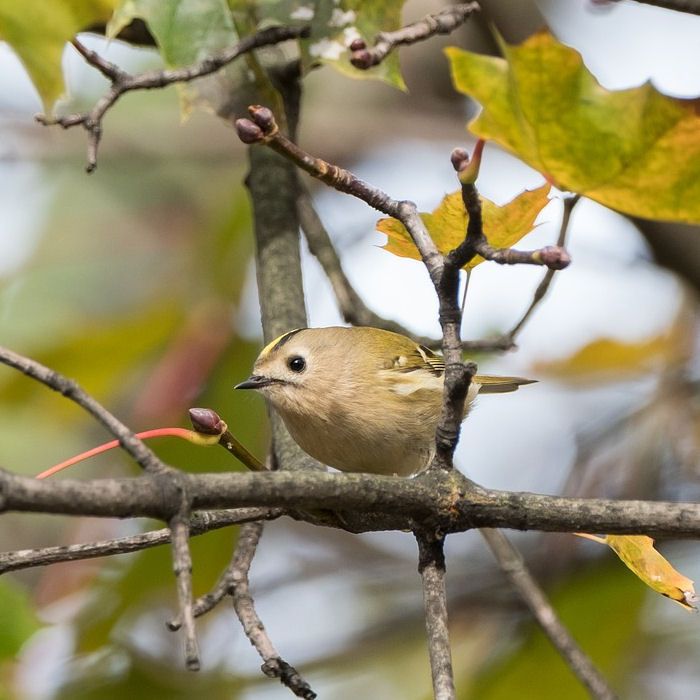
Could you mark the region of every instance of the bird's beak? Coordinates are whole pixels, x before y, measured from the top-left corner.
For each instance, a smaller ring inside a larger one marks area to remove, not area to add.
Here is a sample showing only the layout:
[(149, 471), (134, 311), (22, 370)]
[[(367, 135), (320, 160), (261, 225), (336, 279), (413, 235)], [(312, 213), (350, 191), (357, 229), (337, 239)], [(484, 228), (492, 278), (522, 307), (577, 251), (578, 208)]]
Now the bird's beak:
[(265, 376), (257, 375), (251, 375), (248, 379), (236, 385), (233, 389), (251, 389), (255, 390), (263, 388), (271, 384), (275, 381)]

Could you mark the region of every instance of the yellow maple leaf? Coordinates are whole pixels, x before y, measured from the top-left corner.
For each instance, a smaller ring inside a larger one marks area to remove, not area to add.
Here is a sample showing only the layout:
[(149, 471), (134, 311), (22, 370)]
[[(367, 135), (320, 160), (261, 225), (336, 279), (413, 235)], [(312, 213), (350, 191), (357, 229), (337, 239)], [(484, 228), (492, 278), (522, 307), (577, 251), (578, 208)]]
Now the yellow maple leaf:
[[(536, 189), (523, 192), (505, 205), (500, 206), (485, 198), (481, 198), (484, 231), (490, 245), (500, 248), (511, 247), (534, 228), (534, 222), (540, 212), (547, 204), (550, 185), (546, 184)], [(455, 248), (464, 240), (468, 219), (460, 191), (456, 191), (445, 196), (433, 212), (419, 214), (440, 252), (446, 253)], [(387, 218), (377, 221), (376, 229), (387, 235), (388, 239), (383, 248), (397, 256), (420, 260), (420, 255), (410, 236), (401, 222), (393, 218)], [(485, 260), (478, 255), (464, 267), (470, 270)]]

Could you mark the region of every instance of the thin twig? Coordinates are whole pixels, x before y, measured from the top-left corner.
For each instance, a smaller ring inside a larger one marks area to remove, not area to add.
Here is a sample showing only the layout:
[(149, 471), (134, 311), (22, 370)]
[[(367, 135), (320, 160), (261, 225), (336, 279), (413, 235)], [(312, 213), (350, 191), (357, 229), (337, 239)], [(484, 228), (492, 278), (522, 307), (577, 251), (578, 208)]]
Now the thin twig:
[(525, 602), (542, 629), (573, 672), (589, 691), (591, 696), (599, 700), (613, 700), (616, 696), (590, 659), (580, 647), (560, 620), (543, 592), (526, 567), (521, 555), (500, 530), (482, 528), (481, 533), (494, 555), (500, 567), (507, 576), (513, 586)]
[(93, 172), (97, 166), (97, 153), (102, 134), (102, 122), (106, 113), (125, 92), (162, 88), (176, 83), (189, 82), (216, 72), (240, 56), (257, 48), (280, 43), (292, 39), (308, 36), (309, 26), (287, 27), (280, 26), (266, 29), (245, 38), (232, 46), (189, 66), (173, 69), (147, 71), (140, 74), (131, 75), (86, 47), (75, 38), (71, 43), (87, 62), (101, 72), (111, 83), (111, 89), (98, 100), (91, 110), (59, 117), (37, 115), (36, 120), (47, 126), (56, 124), (68, 129), (80, 124), (86, 130), (88, 137), (87, 162), (86, 169), (88, 173)]
[(437, 13), (427, 15), (421, 19), (396, 31), (379, 33), (375, 38), (373, 48), (367, 48), (363, 41), (359, 40), (351, 46), (352, 51), (350, 61), (357, 69), (368, 69), (380, 63), (399, 45), (408, 45), (425, 40), (437, 34), (449, 34), (460, 26), (474, 13), (480, 10), (478, 3), (472, 2), (448, 7)]
[[(357, 326), (370, 326), (387, 330), (411, 337), (418, 343), (432, 348), (441, 346), (441, 339), (417, 335), (402, 325), (390, 319), (383, 318), (367, 307), (361, 297), (353, 287), (343, 269), (342, 264), (328, 233), (316, 211), (308, 191), (300, 184), (300, 192), (298, 202), (298, 209), (301, 226), (306, 238), (311, 253), (316, 257), (331, 285), (340, 311), (345, 321)], [(511, 348), (499, 338), (494, 340), (462, 341), (463, 350), (481, 351), (506, 350)]]
[[(542, 301), (549, 290), (555, 274), (556, 270), (550, 268), (546, 272), (536, 290), (530, 305), (521, 318), (514, 326), (504, 337), (514, 344), (517, 336), (530, 318), (533, 312)], [(580, 199), (579, 194), (572, 197), (564, 199), (562, 217), (557, 244), (558, 247), (563, 248), (566, 242), (567, 233), (572, 212), (574, 208)]]
[[(90, 559), (134, 552), (171, 542), (171, 531), (168, 527), (136, 535), (89, 543), (10, 551), (0, 553), (0, 575), (13, 571), (64, 562)], [(193, 514), (190, 525), (190, 536), (197, 536), (221, 528), (258, 520), (271, 520), (280, 517), (285, 513), (282, 509), (242, 508), (217, 511), (202, 511)]]
[[(697, 0), (635, 0), (636, 2), (661, 8), (693, 15), (700, 15), (700, 2)], [(617, 2), (620, 0), (605, 0), (608, 2)]]
[(190, 534), (189, 529), (191, 499), (186, 489), (182, 490), (181, 496), (182, 504), (178, 511), (169, 523), (172, 536), (173, 569), (176, 579), (179, 614), (184, 634), (185, 659), (187, 670), (196, 671), (200, 670), (200, 660), (194, 620), (192, 593), (192, 562), (189, 541)]
[(145, 443), (136, 437), (132, 431), (79, 386), (76, 382), (43, 365), (36, 361), (18, 354), (4, 347), (0, 347), (0, 362), (16, 369), (59, 393), (82, 407), (109, 431), (119, 441), (121, 446), (147, 473), (163, 473), (170, 470)]
[(188, 495), (188, 483), (185, 475), (162, 462), (155, 454), (122, 423), (86, 392), (75, 382), (29, 358), (24, 357), (0, 346), (0, 362), (17, 369), (32, 378), (57, 391), (82, 407), (102, 424), (119, 440), (120, 444), (148, 474), (156, 479), (161, 493), (161, 503), (159, 516), (167, 519), (172, 533), (172, 549), (180, 612), (185, 622), (185, 646), (187, 667), (194, 671), (200, 667), (192, 613), (191, 586), (191, 560), (188, 543), (191, 500)]
[(419, 551), (419, 563), (418, 568), (422, 581), (426, 629), (427, 634), (434, 700), (452, 700), (456, 697), (452, 665), (448, 626), (445, 579), (446, 570), (443, 547), (444, 539), (430, 536), (424, 533), (415, 533)]
[(233, 559), (230, 566), (230, 583), (234, 609), (249, 640), (263, 660), (262, 670), (267, 676), (277, 678), (297, 696), (310, 700), (316, 699), (316, 694), (295, 668), (282, 659), (272, 643), (256, 611), (249, 584), (249, 571), (263, 528), (263, 522), (245, 524), (241, 529)]
[(345, 321), (357, 326), (371, 326), (410, 336), (413, 335), (400, 324), (379, 316), (368, 308), (360, 296), (352, 286), (343, 269), (341, 262), (328, 233), (313, 205), (312, 198), (301, 183), (298, 199), (298, 208), (300, 223), (308, 244), (310, 252), (316, 257), (331, 285), (340, 311)]

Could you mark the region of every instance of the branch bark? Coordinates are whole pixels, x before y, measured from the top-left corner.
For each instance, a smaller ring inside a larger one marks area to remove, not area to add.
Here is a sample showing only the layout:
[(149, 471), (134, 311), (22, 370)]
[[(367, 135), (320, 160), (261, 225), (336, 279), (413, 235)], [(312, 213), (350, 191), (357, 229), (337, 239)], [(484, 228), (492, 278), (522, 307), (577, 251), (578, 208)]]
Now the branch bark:
[(542, 629), (557, 650), (563, 657), (569, 667), (596, 700), (615, 700), (616, 696), (590, 659), (583, 651), (557, 616), (556, 612), (537, 583), (528, 570), (521, 555), (500, 530), (482, 529), (481, 533), (494, 555), (500, 567), (523, 600)]
[(425, 617), (433, 690), (435, 700), (454, 700), (456, 696), (453, 674), (447, 615), (447, 603), (445, 579), (444, 539), (418, 532), (416, 536), (419, 552), (419, 563), (418, 568), (422, 581)]
[[(367, 526), (357, 520), (356, 530), (413, 530), (438, 524), (442, 532), (459, 532), (479, 527), (495, 527), (508, 529), (619, 534), (645, 534), (658, 537), (700, 537), (700, 504), (577, 498), (481, 489), (456, 471), (444, 472), (437, 470), (411, 479), (365, 474), (339, 474), (323, 472), (293, 472), (184, 474), (194, 510), (263, 507), (292, 509), (295, 519), (317, 522), (307, 511), (316, 509), (350, 511), (367, 514)], [(0, 470), (0, 510), (118, 518), (159, 517), (172, 508), (157, 479), (149, 476), (115, 479), (39, 481)]]

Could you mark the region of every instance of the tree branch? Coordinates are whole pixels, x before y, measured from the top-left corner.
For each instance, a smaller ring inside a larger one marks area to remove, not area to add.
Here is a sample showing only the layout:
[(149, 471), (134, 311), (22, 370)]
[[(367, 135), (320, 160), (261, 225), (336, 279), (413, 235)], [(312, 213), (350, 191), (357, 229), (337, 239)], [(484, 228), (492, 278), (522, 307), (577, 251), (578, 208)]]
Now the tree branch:
[[(352, 286), (343, 269), (342, 264), (328, 233), (313, 205), (312, 198), (301, 183), (298, 204), (299, 220), (311, 253), (317, 258), (333, 289), (338, 307), (345, 321), (356, 326), (370, 326), (398, 333), (412, 338), (418, 343), (432, 348), (441, 346), (441, 340), (431, 337), (417, 335), (395, 321), (381, 317), (366, 306), (362, 298)], [(476, 351), (507, 350), (512, 348), (512, 342), (505, 342), (501, 337), (493, 340), (489, 339), (482, 340), (462, 341), (462, 349)]]
[(75, 38), (71, 43), (86, 61), (102, 73), (111, 83), (111, 88), (104, 96), (100, 98), (91, 110), (59, 117), (50, 117), (46, 115), (37, 115), (36, 120), (47, 126), (58, 125), (67, 128), (80, 125), (86, 130), (88, 137), (87, 164), (86, 169), (88, 173), (93, 172), (97, 166), (97, 153), (102, 134), (102, 122), (106, 113), (125, 92), (162, 88), (175, 83), (189, 82), (216, 72), (240, 56), (257, 48), (280, 43), (309, 35), (309, 27), (272, 27), (244, 38), (236, 44), (196, 63), (182, 68), (150, 71), (135, 75), (131, 75), (86, 47)]
[[(359, 532), (369, 529), (413, 530), (436, 522), (444, 533), (464, 531), (479, 527), (491, 527), (559, 532), (581, 532), (620, 534), (647, 534), (651, 536), (700, 537), (700, 504), (578, 498), (483, 489), (476, 486), (457, 471), (436, 470), (411, 479), (365, 474), (314, 472), (217, 473), (184, 474), (194, 510), (263, 507), (294, 509), (294, 518), (311, 522), (316, 520), (305, 512), (316, 509), (355, 511), (371, 515), (370, 528), (357, 523)], [(131, 518), (136, 517), (163, 517), (163, 494), (159, 480), (150, 476), (114, 479), (39, 481), (0, 470), (0, 508), (4, 511), (37, 512), (82, 516)]]
[[(681, 12), (693, 15), (700, 15), (700, 2), (697, 0), (635, 0), (636, 2), (674, 11)], [(616, 2), (620, 0), (606, 0), (612, 2)]]
[(590, 659), (580, 647), (559, 619), (554, 609), (537, 583), (528, 570), (521, 555), (501, 531), (492, 529), (481, 529), (481, 533), (494, 555), (500, 567), (523, 600), (542, 629), (576, 676), (589, 691), (592, 697), (601, 700), (614, 700), (616, 696)]
[(267, 676), (277, 678), (297, 696), (310, 700), (317, 696), (295, 668), (282, 659), (272, 643), (256, 611), (250, 590), (248, 573), (263, 529), (263, 522), (245, 524), (241, 530), (230, 569), (231, 594), (233, 599), (233, 607), (242, 625), (246, 635), (263, 660), (262, 670)]
[[(316, 257), (331, 285), (340, 311), (345, 321), (356, 326), (370, 326), (387, 330), (412, 337), (412, 333), (398, 323), (379, 316), (368, 308), (360, 296), (352, 286), (343, 269), (341, 262), (328, 233), (316, 211), (308, 191), (301, 183), (297, 202), (300, 224), (308, 244), (310, 252)], [(421, 338), (416, 341), (440, 342), (429, 338)]]
[[(172, 540), (170, 527), (136, 535), (89, 543), (10, 551), (0, 553), (0, 575), (13, 571), (71, 561), (83, 560), (134, 552), (168, 543)], [(218, 511), (202, 511), (193, 514), (190, 523), (190, 536), (197, 536), (221, 528), (253, 521), (275, 519), (283, 515), (284, 511), (280, 509), (241, 508)]]
[(420, 532), (415, 534), (419, 551), (419, 561), (418, 568), (422, 582), (425, 617), (433, 690), (435, 700), (454, 700), (456, 696), (452, 665), (448, 626), (445, 578), (446, 571), (443, 547), (445, 538), (437, 538)]
[(364, 41), (358, 40), (351, 45), (351, 54), (350, 61), (356, 68), (366, 70), (380, 63), (397, 47), (401, 45), (408, 45), (428, 39), (437, 34), (449, 34), (460, 26), (474, 13), (480, 10), (478, 3), (473, 2), (454, 5), (444, 9), (437, 13), (427, 15), (421, 19), (394, 32), (381, 32), (375, 37), (373, 48), (367, 48)]
[(170, 470), (132, 431), (83, 390), (76, 382), (45, 366), (36, 361), (0, 346), (0, 362), (14, 368), (59, 393), (80, 406), (91, 415), (111, 433), (119, 441), (121, 446), (147, 473), (163, 473)]

